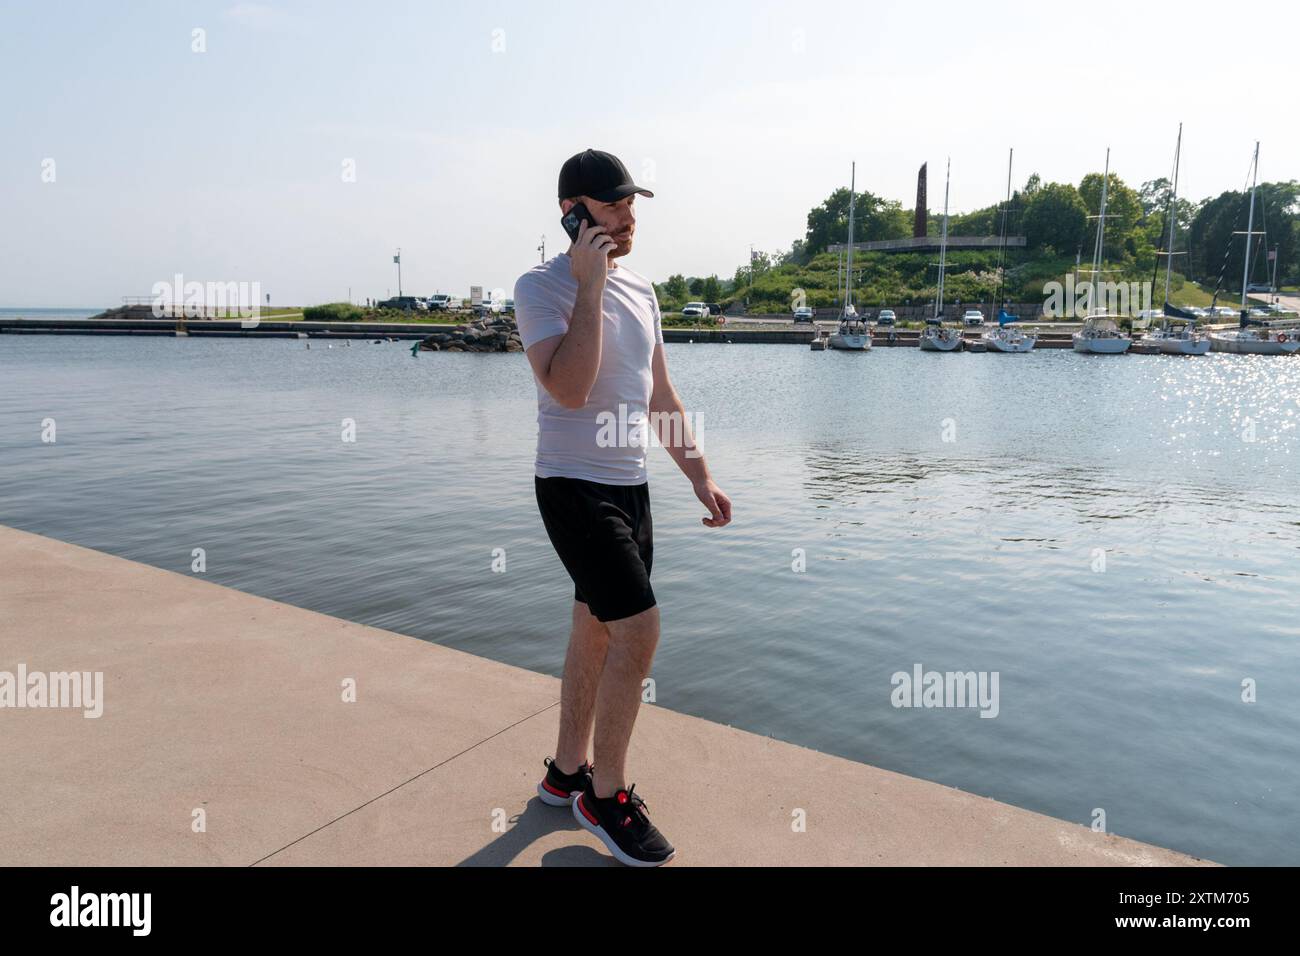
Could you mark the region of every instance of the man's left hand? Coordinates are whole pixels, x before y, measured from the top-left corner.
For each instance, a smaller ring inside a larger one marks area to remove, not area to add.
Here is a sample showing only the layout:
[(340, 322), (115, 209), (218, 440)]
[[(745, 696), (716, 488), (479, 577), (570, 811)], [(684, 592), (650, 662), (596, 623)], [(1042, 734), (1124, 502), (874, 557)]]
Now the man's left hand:
[(708, 527), (722, 527), (730, 522), (732, 513), (731, 501), (711, 478), (692, 486), (698, 499), (709, 509), (711, 516), (702, 518), (702, 523)]

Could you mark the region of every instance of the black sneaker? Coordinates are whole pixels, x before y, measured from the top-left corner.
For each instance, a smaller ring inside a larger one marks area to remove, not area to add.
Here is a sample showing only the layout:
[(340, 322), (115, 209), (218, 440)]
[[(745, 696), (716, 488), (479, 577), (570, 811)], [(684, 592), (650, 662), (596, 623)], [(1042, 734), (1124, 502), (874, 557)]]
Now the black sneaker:
[(543, 760), (548, 772), (537, 788), (540, 799), (545, 803), (552, 806), (563, 806), (570, 805), (576, 797), (588, 784), (593, 767), (590, 763), (584, 763), (572, 774), (565, 774), (558, 769), (553, 758), (548, 757)]
[(653, 867), (666, 863), (674, 857), (675, 849), (649, 821), (644, 800), (633, 792), (635, 785), (625, 790), (620, 789), (610, 798), (595, 797), (593, 784), (589, 783), (573, 803), (574, 816), (582, 827), (600, 838), (616, 859), (628, 866)]

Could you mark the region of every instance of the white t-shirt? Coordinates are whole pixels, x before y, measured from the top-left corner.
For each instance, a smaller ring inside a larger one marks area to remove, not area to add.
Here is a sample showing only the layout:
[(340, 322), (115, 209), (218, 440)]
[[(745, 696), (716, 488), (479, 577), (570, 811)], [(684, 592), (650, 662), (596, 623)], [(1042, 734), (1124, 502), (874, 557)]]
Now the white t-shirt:
[[(657, 343), (662, 343), (661, 314), (652, 283), (622, 264), (609, 269), (603, 295), (602, 350), (598, 373), (586, 404), (580, 409), (564, 409), (537, 380), (538, 437), (535, 473), (542, 477), (565, 476), (614, 485), (634, 485), (647, 481), (645, 462), (648, 442), (648, 406), (653, 387), (652, 358)], [(524, 350), (542, 340), (566, 333), (575, 306), (578, 287), (567, 251), (521, 275), (514, 286), (515, 314)]]

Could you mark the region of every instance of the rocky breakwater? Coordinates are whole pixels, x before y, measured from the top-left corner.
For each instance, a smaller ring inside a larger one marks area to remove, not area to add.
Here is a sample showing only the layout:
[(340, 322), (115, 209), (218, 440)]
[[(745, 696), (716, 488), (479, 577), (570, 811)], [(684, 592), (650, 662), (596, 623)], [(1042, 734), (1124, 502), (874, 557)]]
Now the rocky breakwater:
[(500, 316), (481, 319), (466, 325), (459, 325), (449, 330), (432, 333), (420, 342), (419, 348), (423, 350), (457, 352), (522, 352), (523, 348), (514, 317)]

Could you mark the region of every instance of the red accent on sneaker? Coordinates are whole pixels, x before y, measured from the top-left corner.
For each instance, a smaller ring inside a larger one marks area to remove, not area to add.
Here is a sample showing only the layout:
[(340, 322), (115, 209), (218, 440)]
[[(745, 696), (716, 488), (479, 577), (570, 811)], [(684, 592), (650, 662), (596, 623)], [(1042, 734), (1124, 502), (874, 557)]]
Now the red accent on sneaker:
[(584, 801), (584, 795), (578, 796), (577, 805), (579, 810), (587, 820), (595, 826), (599, 826), (599, 821), (586, 807)]
[(560, 789), (552, 785), (547, 780), (543, 779), (542, 784), (549, 792), (558, 796), (567, 797), (570, 795), (568, 791)]
[(617, 799), (620, 804), (625, 804), (628, 800), (628, 793), (624, 790), (619, 790), (616, 795)]

